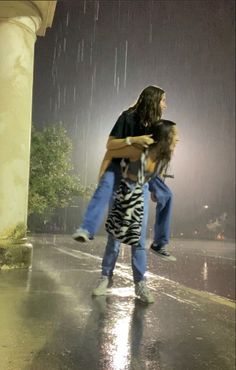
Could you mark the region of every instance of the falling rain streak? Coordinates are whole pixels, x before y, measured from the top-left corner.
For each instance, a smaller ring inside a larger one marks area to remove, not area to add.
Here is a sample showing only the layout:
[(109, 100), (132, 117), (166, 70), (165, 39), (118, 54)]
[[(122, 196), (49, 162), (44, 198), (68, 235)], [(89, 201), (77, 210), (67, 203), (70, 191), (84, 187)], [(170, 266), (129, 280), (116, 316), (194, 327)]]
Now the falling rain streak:
[(66, 52), (66, 44), (67, 42), (65, 37), (63, 40), (63, 52)]
[(120, 83), (120, 79), (118, 75), (117, 77), (117, 94), (119, 93)]
[(128, 42), (126, 39), (125, 46), (125, 59), (124, 74), (124, 87), (126, 87), (127, 71), (127, 63), (128, 47)]
[(94, 75), (92, 75), (91, 82), (91, 87), (90, 102), (90, 109), (92, 106), (93, 101), (93, 97), (94, 83)]
[(60, 86), (57, 86), (58, 92), (58, 105), (57, 106), (59, 110), (61, 107), (61, 95)]
[(118, 50), (116, 46), (115, 51), (115, 55), (114, 70), (114, 81), (113, 79), (114, 83), (114, 86), (116, 86), (117, 78), (117, 50)]
[(74, 104), (76, 101), (76, 90), (77, 90), (76, 86), (74, 86), (73, 91), (73, 98)]
[(99, 0), (95, 1), (95, 21), (98, 21), (99, 13)]
[(80, 41), (78, 44), (77, 50), (77, 54), (76, 63), (77, 61), (76, 66), (76, 70), (78, 67), (78, 65), (80, 61), (80, 57), (81, 47)]
[(149, 28), (149, 43), (152, 43), (152, 38), (153, 28), (152, 23), (150, 23)]
[(153, 6), (153, 0), (151, 0), (150, 3), (150, 7), (149, 22), (149, 43), (151, 44), (153, 40), (153, 26), (152, 22)]
[(84, 39), (82, 39), (81, 48), (81, 62), (83, 62), (84, 58)]
[(64, 106), (66, 104), (66, 100), (67, 88), (68, 87), (64, 86), (63, 91), (63, 100)]
[(90, 65), (92, 65), (93, 57), (93, 42), (91, 39), (90, 48)]
[(69, 23), (69, 12), (67, 12), (66, 19), (66, 27), (68, 27)]

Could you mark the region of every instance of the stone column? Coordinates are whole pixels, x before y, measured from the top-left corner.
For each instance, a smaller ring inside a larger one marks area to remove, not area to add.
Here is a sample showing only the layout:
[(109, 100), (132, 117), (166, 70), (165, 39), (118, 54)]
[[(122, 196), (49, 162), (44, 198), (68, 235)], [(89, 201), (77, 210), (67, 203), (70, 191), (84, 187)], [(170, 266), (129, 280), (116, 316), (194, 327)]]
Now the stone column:
[(21, 242), (25, 241), (27, 220), (28, 193), (30, 152), (31, 126), (32, 98), (34, 47), (36, 39), (36, 34), (44, 22), (44, 17), (37, 4), (41, 3), (43, 7), (47, 6), (48, 1), (38, 2), (24, 1), (0, 1), (0, 245), (12, 241)]

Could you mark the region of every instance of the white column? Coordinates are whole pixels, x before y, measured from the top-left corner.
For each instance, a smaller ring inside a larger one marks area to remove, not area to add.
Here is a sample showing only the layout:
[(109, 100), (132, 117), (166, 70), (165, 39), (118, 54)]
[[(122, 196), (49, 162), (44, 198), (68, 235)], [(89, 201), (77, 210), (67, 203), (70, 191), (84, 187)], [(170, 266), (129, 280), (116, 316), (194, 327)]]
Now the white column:
[[(31, 126), (32, 98), (33, 71), (34, 51), (34, 46), (36, 38), (36, 33), (42, 21), (41, 15), (37, 8), (34, 4), (28, 1), (0, 1), (0, 243), (2, 239), (10, 239), (15, 230), (19, 228), (26, 229), (27, 219), (28, 193), (30, 150)], [(24, 237), (24, 231), (21, 236)]]

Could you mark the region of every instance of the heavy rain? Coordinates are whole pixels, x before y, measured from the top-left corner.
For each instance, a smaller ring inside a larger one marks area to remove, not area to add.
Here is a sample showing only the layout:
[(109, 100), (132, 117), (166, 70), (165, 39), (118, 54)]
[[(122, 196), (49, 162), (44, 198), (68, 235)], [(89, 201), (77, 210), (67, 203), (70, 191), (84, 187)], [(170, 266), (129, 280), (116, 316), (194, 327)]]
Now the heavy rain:
[[(68, 130), (73, 141), (73, 163), (82, 180), (85, 185), (96, 183), (98, 170), (103, 154), (108, 135), (120, 112), (134, 103), (140, 91), (149, 84), (155, 84), (164, 88), (167, 95), (167, 109), (164, 117), (177, 122), (180, 132), (180, 145), (178, 145), (172, 167), (175, 179), (168, 182), (175, 195), (175, 203), (172, 229), (173, 235), (193, 237), (199, 232), (204, 237), (212, 236), (207, 224), (214, 222), (226, 213), (226, 217), (216, 231), (225, 233), (225, 237), (232, 238), (234, 234), (234, 124), (233, 41), (232, 30), (233, 24), (232, 3), (225, 4), (203, 1), (199, 7), (199, 1), (184, 2), (174, 1), (138, 1), (78, 1), (63, 1), (58, 4), (53, 26), (47, 33), (46, 37), (37, 39), (35, 54), (35, 71), (33, 111), (33, 122), (40, 127), (50, 122), (62, 122)], [(67, 226), (69, 232), (79, 220), (73, 220)], [(94, 155), (88, 166), (86, 158), (91, 156), (91, 147)]]
[(150, 202), (146, 247), (148, 257), (147, 282), (156, 299), (154, 305), (144, 305), (135, 298), (130, 260), (130, 247), (122, 245), (118, 262), (114, 274), (114, 284), (105, 295), (93, 298), (91, 292), (100, 276), (100, 267), (106, 242), (104, 223), (95, 238), (87, 243), (78, 243), (70, 237), (80, 225), (89, 200), (88, 194), (73, 197), (68, 206), (55, 208), (52, 214), (39, 225), (31, 218), (28, 227), (29, 238), (33, 245), (33, 257), (31, 269), (0, 272), (3, 303), (1, 307), (3, 330), (0, 336), (3, 370), (81, 370), (173, 370), (204, 369), (233, 370), (235, 355), (234, 349), (235, 293), (235, 113), (234, 50), (235, 5), (233, 1), (209, 0), (65, 0), (57, 2), (52, 28), (48, 28), (44, 37), (38, 37), (35, 46), (32, 122), (38, 131), (58, 123), (65, 128), (72, 145), (73, 173), (79, 177), (82, 186), (94, 189), (97, 185), (99, 168), (105, 152), (108, 137), (120, 113), (134, 104), (142, 90), (149, 85), (159, 85), (166, 93), (167, 107), (162, 118), (176, 122), (179, 132), (179, 141), (165, 181), (173, 193), (174, 200), (169, 251), (177, 258), (175, 262), (163, 261), (148, 251), (153, 238), (155, 214), (155, 204)]

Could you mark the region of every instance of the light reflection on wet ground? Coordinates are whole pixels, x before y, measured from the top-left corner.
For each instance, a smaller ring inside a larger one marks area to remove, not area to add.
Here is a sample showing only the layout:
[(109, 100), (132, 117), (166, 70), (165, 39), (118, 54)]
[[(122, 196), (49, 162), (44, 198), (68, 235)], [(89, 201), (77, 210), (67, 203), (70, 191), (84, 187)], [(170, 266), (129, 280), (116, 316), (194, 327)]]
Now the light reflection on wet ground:
[[(234, 303), (222, 297), (186, 287), (178, 282), (174, 275), (178, 276), (178, 269), (171, 263), (156, 261), (156, 255), (149, 258), (149, 266), (148, 283), (155, 296), (156, 302), (148, 307), (137, 300), (134, 295), (130, 265), (129, 249), (123, 248), (116, 270), (114, 284), (107, 296), (92, 298), (90, 293), (100, 274), (100, 266), (104, 239), (101, 238), (89, 245), (79, 245), (67, 238), (55, 240), (53, 244), (49, 238), (34, 244), (34, 258), (32, 271), (19, 270), (2, 272), (0, 276), (1, 301), (0, 306), (0, 348), (1, 370), (112, 370), (149, 370), (168, 369), (172, 370), (205, 369), (234, 369)], [(212, 270), (203, 266), (206, 258), (214, 258), (204, 255), (204, 259), (200, 260), (203, 268), (192, 268), (194, 278), (199, 274), (199, 280), (208, 280)], [(175, 253), (179, 261), (184, 261), (184, 251), (185, 245), (177, 252), (183, 254), (182, 259)], [(221, 268), (223, 264), (218, 263), (218, 280), (222, 277)], [(208, 248), (207, 253), (215, 253), (213, 245)], [(191, 268), (181, 274), (191, 275)], [(190, 254), (196, 252), (196, 244)], [(196, 260), (197, 253), (191, 260)]]
[[(192, 288), (209, 292), (231, 299), (235, 299), (235, 243), (231, 242), (190, 240), (173, 240), (168, 249), (171, 253), (177, 257), (177, 262), (167, 262), (148, 252), (148, 269), (149, 271)], [(77, 243), (72, 240), (67, 239), (66, 247), (70, 248), (73, 254), (77, 250), (88, 254), (90, 258), (92, 253), (93, 258), (102, 257), (105, 243), (105, 238), (101, 237), (97, 237), (93, 242), (82, 244)], [(130, 248), (125, 246), (121, 251), (119, 260), (129, 266), (130, 264)], [(147, 243), (147, 248), (149, 247), (150, 243)], [(58, 239), (54, 237), (54, 242)], [(51, 240), (53, 243), (53, 236)]]
[(177, 261), (173, 263), (168, 263), (152, 258), (149, 262), (150, 271), (155, 271), (157, 274), (178, 282), (192, 288), (207, 291), (231, 299), (235, 299), (235, 244), (215, 241), (172, 241), (170, 247), (170, 251), (177, 257)]

